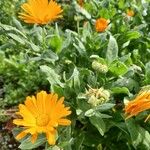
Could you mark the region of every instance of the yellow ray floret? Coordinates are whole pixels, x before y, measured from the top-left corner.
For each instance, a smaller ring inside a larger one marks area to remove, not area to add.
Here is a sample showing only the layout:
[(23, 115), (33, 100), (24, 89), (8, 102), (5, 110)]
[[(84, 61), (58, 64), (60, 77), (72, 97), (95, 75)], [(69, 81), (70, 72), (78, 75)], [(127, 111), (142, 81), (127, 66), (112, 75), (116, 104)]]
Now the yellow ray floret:
[(63, 9), (62, 11), (61, 6), (54, 1), (53, 0), (47, 1), (49, 0), (28, 0), (26, 4), (25, 2), (21, 7), (24, 11), (23, 13), (19, 13), (19, 18), (20, 18), (25, 21), (23, 22), (34, 24), (48, 24), (48, 23), (53, 21), (58, 18), (62, 17), (61, 13), (62, 13)]
[(40, 91), (42, 92), (37, 93), (36, 97), (34, 96), (30, 97), (28, 96), (25, 101), (25, 104), (20, 104), (19, 107), (19, 112), (16, 113), (22, 117), (22, 119), (14, 119), (13, 122), (15, 124), (23, 127), (25, 129), (15, 137), (19, 140), (21, 139), (28, 134), (28, 133), (32, 135), (31, 142), (33, 142), (34, 143), (39, 133), (46, 133), (46, 136), (48, 141), (50, 145), (54, 145), (56, 141), (55, 139), (56, 137), (57, 132), (56, 128), (60, 125), (67, 126), (71, 124), (71, 121), (63, 117), (65, 117), (72, 113), (71, 112), (69, 107), (65, 107), (64, 103), (63, 105), (64, 98), (65, 97), (63, 97), (58, 100), (58, 95), (56, 94), (48, 94), (44, 91)]
[[(146, 91), (143, 91), (138, 94), (135, 99), (131, 101), (126, 105), (124, 111), (125, 109), (125, 114), (127, 115), (126, 119), (130, 118), (130, 117), (138, 115), (139, 113), (145, 111), (145, 110), (149, 110), (150, 108), (150, 90)], [(150, 114), (146, 119), (145, 121), (146, 121), (150, 118)]]

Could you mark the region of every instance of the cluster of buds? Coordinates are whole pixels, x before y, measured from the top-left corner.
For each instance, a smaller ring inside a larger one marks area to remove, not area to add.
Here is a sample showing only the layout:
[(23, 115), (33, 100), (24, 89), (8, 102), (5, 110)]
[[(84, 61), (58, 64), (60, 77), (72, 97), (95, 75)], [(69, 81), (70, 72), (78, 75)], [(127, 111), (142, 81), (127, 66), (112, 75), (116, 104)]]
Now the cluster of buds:
[(88, 103), (92, 105), (93, 106), (97, 106), (107, 102), (108, 101), (109, 101), (110, 96), (110, 92), (107, 90), (106, 90), (102, 87), (98, 89), (94, 89), (90, 87), (89, 86), (89, 90), (86, 90), (86, 96), (88, 100)]
[(96, 71), (102, 73), (107, 73), (108, 71), (108, 66), (105, 64), (103, 64), (95, 60), (92, 62), (92, 68)]

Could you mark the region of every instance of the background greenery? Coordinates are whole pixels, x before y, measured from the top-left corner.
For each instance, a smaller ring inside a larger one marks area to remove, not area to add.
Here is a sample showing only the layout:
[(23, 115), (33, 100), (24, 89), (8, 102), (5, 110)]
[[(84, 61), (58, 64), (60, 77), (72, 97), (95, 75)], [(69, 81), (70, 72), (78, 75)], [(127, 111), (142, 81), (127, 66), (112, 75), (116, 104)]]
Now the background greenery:
[[(59, 96), (64, 96), (66, 100), (66, 104), (70, 106), (73, 113), (71, 117), (72, 123), (71, 127), (64, 128), (60, 128), (57, 146), (53, 147), (46, 146), (45, 149), (65, 148), (63, 150), (102, 150), (100, 149), (109, 150), (125, 149), (134, 150), (149, 150), (150, 140), (150, 122), (144, 123), (144, 119), (148, 112), (142, 113), (133, 119), (125, 120), (124, 111), (124, 101), (131, 99), (142, 87), (150, 84), (150, 7), (149, 0), (117, 0), (85, 0), (83, 7), (79, 6), (76, 1), (59, 1), (64, 9), (63, 18), (54, 23), (45, 26), (29, 25), (24, 23), (18, 19), (17, 14), (20, 10), (20, 5), (25, 1), (17, 0), (6, 0), (0, 3), (1, 12), (0, 21), (1, 19), (0, 28), (0, 113), (1, 122), (6, 122), (6, 111), (10, 108), (15, 108), (18, 104), (23, 102), (26, 96), (34, 94), (39, 90), (53, 91), (59, 94)], [(94, 107), (89, 104), (86, 95), (86, 91), (90, 87), (94, 89), (98, 89), (102, 87), (110, 92), (111, 96), (108, 102)], [(110, 20), (109, 28), (103, 33), (95, 32), (94, 22), (98, 17), (103, 17)], [(31, 148), (31, 144), (28, 138), (21, 142), (20, 148), (23, 149)], [(32, 148), (34, 148), (44, 144), (46, 140), (41, 136)], [(126, 11), (129, 8), (135, 11), (135, 16), (131, 17), (127, 16)], [(98, 64), (96, 66), (92, 65), (95, 60)]]

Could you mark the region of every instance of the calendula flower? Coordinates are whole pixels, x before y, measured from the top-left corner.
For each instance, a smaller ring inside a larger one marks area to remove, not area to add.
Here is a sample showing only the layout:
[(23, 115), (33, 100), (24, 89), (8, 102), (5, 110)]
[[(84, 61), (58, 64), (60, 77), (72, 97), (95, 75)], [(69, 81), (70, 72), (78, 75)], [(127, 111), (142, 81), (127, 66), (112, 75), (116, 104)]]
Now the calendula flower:
[(133, 17), (135, 13), (134, 12), (133, 10), (129, 9), (127, 11), (127, 15), (131, 17)]
[(85, 0), (78, 0), (78, 4), (82, 7), (83, 7), (84, 1)]
[(25, 2), (21, 7), (24, 11), (23, 13), (19, 13), (19, 18), (20, 18), (25, 21), (23, 22), (34, 24), (47, 24), (52, 21), (53, 21), (58, 18), (62, 17), (61, 12), (62, 14), (63, 9), (62, 11), (60, 4), (59, 6), (54, 0), (47, 1), (49, 0), (28, 0), (26, 4)]
[[(129, 102), (128, 103), (125, 107), (125, 114), (127, 115), (126, 119), (127, 119), (133, 116), (137, 116), (140, 112), (142, 112), (146, 110), (149, 110), (150, 108), (150, 90), (146, 91), (142, 91), (137, 95), (135, 99)], [(146, 119), (145, 121), (146, 121), (150, 118), (150, 114)]]
[(64, 99), (64, 97), (63, 97), (58, 100), (58, 95), (56, 94), (48, 94), (44, 91), (40, 91), (42, 92), (37, 93), (36, 97), (34, 96), (30, 97), (28, 96), (25, 101), (25, 104), (20, 104), (19, 107), (19, 112), (16, 113), (22, 117), (22, 119), (14, 119), (13, 122), (15, 124), (23, 127), (24, 130), (16, 136), (16, 139), (19, 140), (26, 136), (28, 134), (32, 134), (31, 141), (33, 144), (36, 140), (39, 133), (46, 133), (46, 135), (48, 142), (50, 145), (54, 145), (56, 141), (57, 130), (56, 129), (59, 125), (66, 126), (70, 125), (71, 123), (71, 121), (67, 119), (63, 118), (67, 116), (71, 113), (71, 112), (69, 107), (65, 107), (63, 103)]
[(105, 31), (106, 27), (107, 29), (108, 23), (109, 23), (107, 19), (103, 18), (100, 18), (96, 20), (95, 27), (97, 32), (101, 32)]

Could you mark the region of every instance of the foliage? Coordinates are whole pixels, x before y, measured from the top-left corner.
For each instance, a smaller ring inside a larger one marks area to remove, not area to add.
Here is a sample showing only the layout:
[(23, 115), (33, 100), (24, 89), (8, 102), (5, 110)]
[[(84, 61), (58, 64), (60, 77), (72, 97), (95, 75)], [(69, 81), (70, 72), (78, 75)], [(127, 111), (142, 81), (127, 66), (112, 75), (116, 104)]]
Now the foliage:
[[(16, 105), (24, 100), (26, 96), (33, 94), (40, 90), (44, 90), (58, 93), (59, 96), (64, 96), (67, 105), (71, 107), (72, 113), (71, 117), (72, 123), (71, 127), (63, 128), (59, 128), (58, 143), (53, 147), (46, 144), (44, 149), (51, 150), (59, 149), (70, 150), (103, 150), (116, 150), (120, 146), (122, 150), (126, 149), (133, 150), (149, 150), (150, 140), (150, 122), (144, 123), (145, 115), (149, 112), (142, 112), (139, 116), (125, 121), (124, 110), (124, 101), (132, 99), (137, 92), (143, 87), (150, 84), (150, 39), (149, 34), (150, 30), (149, 25), (150, 6), (148, 0), (135, 0), (131, 2), (127, 0), (85, 0), (83, 7), (79, 6), (76, 1), (60, 1), (64, 10), (64, 19), (46, 26), (30, 25), (26, 24), (17, 19), (13, 8), (13, 14), (9, 8), (10, 4), (10, 0), (6, 0), (2, 12), (8, 16), (2, 15), (2, 21), (0, 24), (0, 98), (0, 108), (4, 108)], [(99, 89), (102, 87), (110, 92), (110, 99), (105, 103), (94, 107), (88, 103), (88, 98), (85, 93), (90, 89)], [(35, 144), (32, 144), (27, 137), (21, 141), (19, 148), (24, 149), (36, 148), (41, 145), (44, 146), (46, 141), (41, 134)], [(95, 19), (102, 17), (110, 20), (109, 26), (105, 32), (97, 33), (94, 26)], [(126, 11), (129, 8), (135, 11), (135, 15), (132, 17), (127, 16)], [(17, 7), (19, 3), (12, 1), (13, 6)], [(97, 66), (93, 67), (93, 61)], [(14, 131), (14, 135), (18, 131)], [(14, 16), (11, 19), (10, 15)]]

